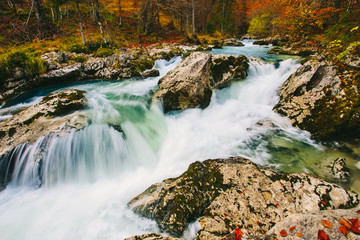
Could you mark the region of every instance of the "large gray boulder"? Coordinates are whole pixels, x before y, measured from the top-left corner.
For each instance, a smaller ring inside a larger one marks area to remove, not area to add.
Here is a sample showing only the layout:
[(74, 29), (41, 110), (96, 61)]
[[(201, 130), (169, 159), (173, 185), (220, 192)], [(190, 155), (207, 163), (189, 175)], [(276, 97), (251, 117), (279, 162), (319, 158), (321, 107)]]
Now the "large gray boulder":
[(173, 110), (183, 110), (197, 107), (206, 108), (210, 102), (213, 90), (222, 88), (227, 86), (235, 79), (243, 79), (247, 76), (248, 62), (247, 58), (244, 56), (240, 56), (236, 57), (228, 55), (212, 55), (208, 53), (198, 52), (194, 52), (187, 57), (174, 69), (159, 81), (159, 88), (155, 93), (153, 99), (161, 100), (163, 104), (164, 110), (166, 112)]
[(359, 202), (356, 194), (345, 190), (337, 185), (326, 182), (322, 180), (303, 173), (286, 175), (270, 170), (262, 170), (251, 161), (238, 157), (226, 159), (209, 160), (191, 164), (187, 171), (177, 178), (167, 179), (160, 183), (155, 184), (129, 202), (129, 206), (138, 214), (155, 220), (161, 229), (175, 236), (181, 236), (187, 224), (199, 218), (201, 228), (197, 235), (197, 239), (221, 239), (231, 233), (236, 228), (241, 228), (247, 236), (252, 238), (261, 237), (276, 224), (292, 214), (298, 213), (305, 214), (331, 209), (348, 208), (355, 207)]
[(283, 85), (280, 90), (280, 100), (274, 108), (275, 111), (287, 117), (291, 120), (292, 124), (302, 129), (307, 130), (312, 133), (314, 137), (325, 140), (343, 137), (352, 134), (356, 134), (360, 128), (360, 117), (359, 113), (360, 107), (360, 101), (357, 81), (353, 81), (353, 77), (349, 72), (339, 68), (338, 66), (331, 62), (326, 61), (321, 59), (312, 59), (308, 61), (293, 74), (289, 78)]
[(159, 81), (159, 88), (154, 95), (154, 99), (159, 99), (162, 101), (165, 113), (172, 110), (184, 110), (188, 108), (193, 108), (198, 107), (204, 108), (208, 106), (212, 93), (210, 86), (209, 80), (211, 77), (210, 69), (211, 65), (211, 55), (207, 53), (195, 52), (183, 60), (179, 65)]

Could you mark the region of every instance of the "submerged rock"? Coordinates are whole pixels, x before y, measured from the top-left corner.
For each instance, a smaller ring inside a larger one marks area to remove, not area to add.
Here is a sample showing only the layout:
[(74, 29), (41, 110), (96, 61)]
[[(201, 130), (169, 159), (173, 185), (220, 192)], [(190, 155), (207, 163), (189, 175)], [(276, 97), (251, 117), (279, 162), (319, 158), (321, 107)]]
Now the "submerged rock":
[(333, 63), (325, 61), (319, 61), (315, 59), (310, 59), (293, 74), (288, 79), (282, 86), (280, 92), (280, 101), (274, 108), (275, 111), (289, 118), (293, 125), (297, 126), (312, 133), (314, 137), (325, 140), (330, 139), (339, 138), (357, 133), (360, 129), (360, 117), (359, 113), (360, 105), (360, 100), (358, 90), (359, 82), (353, 80), (350, 74), (346, 75), (346, 71), (340, 71), (338, 66)]
[(226, 87), (233, 79), (243, 79), (247, 76), (248, 62), (247, 58), (244, 56), (240, 56), (236, 57), (228, 55), (212, 55), (208, 53), (194, 52), (183, 60), (179, 65), (159, 81), (159, 88), (155, 93), (153, 99), (161, 100), (163, 104), (165, 112), (176, 110), (183, 110), (197, 107), (204, 108), (209, 105), (212, 94), (212, 90)]
[(262, 236), (278, 223), (290, 215), (297, 213), (306, 214), (316, 212), (320, 214), (321, 210), (355, 207), (359, 202), (356, 194), (345, 190), (337, 185), (326, 182), (322, 180), (303, 173), (287, 175), (268, 170), (261, 170), (251, 161), (238, 157), (226, 159), (209, 160), (191, 164), (187, 171), (177, 178), (167, 179), (150, 187), (144, 192), (129, 202), (129, 206), (138, 214), (155, 220), (161, 229), (175, 236), (181, 236), (187, 224), (199, 218), (201, 228), (197, 235), (197, 239), (221, 239), (229, 234), (236, 228), (241, 228), (247, 237), (254, 238)]
[(341, 181), (348, 182), (350, 181), (350, 174), (349, 170), (347, 166), (344, 158), (337, 158), (337, 159), (333, 161), (330, 167), (333, 177)]

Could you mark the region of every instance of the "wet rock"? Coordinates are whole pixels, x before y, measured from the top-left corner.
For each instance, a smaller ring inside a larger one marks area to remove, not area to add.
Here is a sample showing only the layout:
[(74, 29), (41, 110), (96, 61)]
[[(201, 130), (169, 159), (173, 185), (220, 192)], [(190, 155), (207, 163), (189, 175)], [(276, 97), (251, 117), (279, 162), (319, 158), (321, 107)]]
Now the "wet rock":
[[(351, 218), (355, 219), (359, 218), (359, 214), (357, 214), (355, 209), (345, 210), (339, 210), (328, 210), (319, 212), (315, 212), (303, 214), (291, 214), (280, 222), (275, 225), (263, 238), (264, 240), (267, 237), (271, 239), (283, 239), (280, 234), (280, 231), (285, 230), (288, 234), (286, 238), (290, 240), (305, 239), (317, 239), (319, 229), (320, 230), (324, 230), (329, 237), (329, 239), (344, 240), (350, 239), (352, 240), (359, 239), (359, 236), (350, 231), (346, 236), (339, 231), (340, 224), (338, 221), (343, 219), (347, 219), (347, 220)], [(332, 228), (325, 227), (321, 220), (327, 220), (332, 224)], [(301, 233), (302, 239), (296, 236), (297, 233)], [(291, 231), (289, 229), (295, 226), (295, 229)]]
[(349, 169), (348, 169), (344, 158), (339, 158), (335, 160), (334, 160), (330, 167), (333, 177), (341, 181), (348, 182), (350, 181), (350, 174)]
[(249, 63), (250, 62), (261, 64), (265, 64), (265, 62), (262, 58), (250, 56), (248, 59), (249, 59)]
[(194, 52), (180, 63), (181, 64), (171, 71), (159, 81), (159, 88), (155, 93), (153, 99), (157, 99), (162, 101), (164, 107), (164, 111), (167, 112), (173, 110), (181, 110), (198, 107), (204, 108), (208, 106), (212, 93), (208, 79), (210, 78), (211, 54), (199, 52)]
[(40, 76), (40, 81), (45, 83), (50, 84), (49, 82), (51, 82), (51, 84), (55, 83), (59, 81), (75, 81), (79, 79), (80, 78), (80, 74), (82, 70), (82, 66), (81, 63), (75, 63), (75, 64), (67, 66), (66, 67), (55, 70), (53, 70), (47, 73)]
[(142, 76), (145, 78), (152, 77), (156, 77), (160, 75), (160, 74), (159, 70), (155, 69), (150, 69), (152, 70), (149, 70), (142, 72)]
[(233, 79), (243, 79), (247, 76), (248, 62), (247, 58), (244, 56), (240, 56), (236, 57), (228, 55), (212, 55), (208, 53), (194, 52), (183, 60), (178, 67), (171, 71), (159, 81), (159, 88), (155, 93), (153, 99), (158, 99), (162, 101), (165, 113), (172, 110), (184, 110), (188, 108), (193, 108), (197, 107), (204, 108), (208, 106), (212, 94), (212, 90), (226, 87)]
[(102, 58), (90, 58), (84, 65), (84, 72), (87, 74), (93, 74), (102, 69), (106, 66), (105, 64), (105, 60)]
[(254, 45), (258, 45), (262, 46), (265, 45), (269, 45), (269, 42), (264, 40), (257, 40), (253, 42)]
[(248, 61), (246, 57), (241, 55), (236, 57), (228, 55), (213, 55), (211, 61), (211, 72), (212, 78), (210, 81), (210, 86), (214, 89), (220, 89), (226, 87), (235, 79), (245, 79), (247, 75), (247, 70), (249, 66)]
[(228, 39), (224, 40), (223, 45), (224, 46), (244, 46), (244, 44), (236, 39), (232, 38), (230, 39)]
[(316, 53), (316, 49), (312, 47), (295, 47), (292, 46), (288, 47), (275, 47), (271, 49), (268, 53), (269, 54), (274, 54), (291, 55), (296, 55), (304, 57), (307, 57)]
[(129, 238), (124, 239), (126, 240), (179, 240), (181, 239), (169, 237), (165, 237), (155, 233), (151, 233), (149, 234), (139, 235), (133, 236)]
[(83, 113), (78, 111), (83, 109), (86, 105), (86, 100), (83, 91), (71, 89), (53, 93), (43, 99), (40, 103), (30, 107), (16, 114), (12, 117), (0, 123), (0, 132), (4, 132), (6, 134), (0, 135), (0, 158), (16, 146), (26, 143), (33, 143), (41, 137), (55, 132), (58, 134), (74, 129), (80, 129), (88, 125), (88, 119)]
[(348, 135), (356, 134), (360, 130), (359, 97), (357, 87), (352, 80), (350, 75), (347, 76), (339, 70), (338, 66), (330, 62), (311, 59), (302, 66), (293, 74), (289, 78), (282, 86), (280, 90), (280, 101), (274, 108), (275, 111), (289, 118), (293, 125), (297, 126), (312, 133), (315, 138), (322, 139), (330, 139), (339, 138)]
[(251, 161), (238, 157), (226, 159), (209, 160), (191, 164), (187, 171), (177, 178), (167, 179), (150, 187), (144, 192), (129, 202), (129, 206), (138, 214), (155, 220), (161, 229), (175, 236), (181, 236), (187, 224), (198, 218), (202, 228), (197, 234), (197, 239), (221, 239), (229, 234), (236, 228), (241, 228), (247, 236), (253, 239), (262, 236), (278, 223), (290, 215), (297, 213), (305, 214), (315, 212), (321, 213), (321, 210), (355, 207), (359, 202), (356, 194), (345, 190), (337, 185), (326, 182), (322, 180), (303, 173), (286, 175), (271, 170), (261, 170)]

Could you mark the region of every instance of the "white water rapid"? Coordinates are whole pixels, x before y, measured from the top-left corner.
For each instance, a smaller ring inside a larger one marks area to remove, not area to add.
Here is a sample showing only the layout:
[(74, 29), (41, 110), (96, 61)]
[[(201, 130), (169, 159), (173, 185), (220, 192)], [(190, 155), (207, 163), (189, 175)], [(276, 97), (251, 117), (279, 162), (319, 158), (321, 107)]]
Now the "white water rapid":
[[(0, 194), (0, 240), (92, 240), (99, 239), (118, 240), (138, 234), (159, 231), (154, 221), (138, 217), (126, 206), (127, 202), (152, 184), (169, 177), (176, 177), (186, 170), (191, 162), (213, 158), (223, 158), (231, 156), (244, 156), (260, 164), (283, 165), (274, 160), (268, 146), (277, 142), (279, 146), (290, 145), (297, 141), (302, 147), (315, 149), (320, 148), (310, 140), (308, 133), (294, 129), (289, 122), (272, 111), (273, 105), (278, 101), (277, 89), (298, 66), (295, 60), (288, 59), (280, 62), (277, 67), (272, 63), (262, 64), (252, 63), (246, 80), (233, 83), (230, 87), (215, 92), (209, 106), (205, 110), (193, 109), (164, 115), (158, 105), (150, 105), (151, 92), (156, 86), (158, 80), (182, 60), (178, 57), (169, 62), (158, 61), (155, 67), (161, 70), (161, 77), (119, 82), (93, 82), (71, 87), (86, 90), (93, 122), (89, 128), (58, 138), (46, 137), (38, 140), (33, 146), (22, 146), (17, 149), (16, 161), (12, 180)], [(251, 48), (265, 52), (260, 47), (246, 46), (244, 51), (240, 48), (226, 48), (234, 54), (240, 54), (245, 51), (251, 55)], [(274, 123), (271, 127), (255, 125), (262, 119)], [(304, 166), (300, 164), (297, 168), (304, 170)]]

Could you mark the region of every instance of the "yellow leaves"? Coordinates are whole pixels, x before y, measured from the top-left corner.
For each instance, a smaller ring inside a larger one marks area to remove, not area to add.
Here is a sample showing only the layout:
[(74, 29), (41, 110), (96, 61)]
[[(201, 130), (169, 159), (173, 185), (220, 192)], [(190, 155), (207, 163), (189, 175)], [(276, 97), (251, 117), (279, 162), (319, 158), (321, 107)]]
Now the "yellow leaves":
[(352, 32), (357, 31), (359, 28), (359, 26), (357, 26), (353, 28), (349, 31)]

